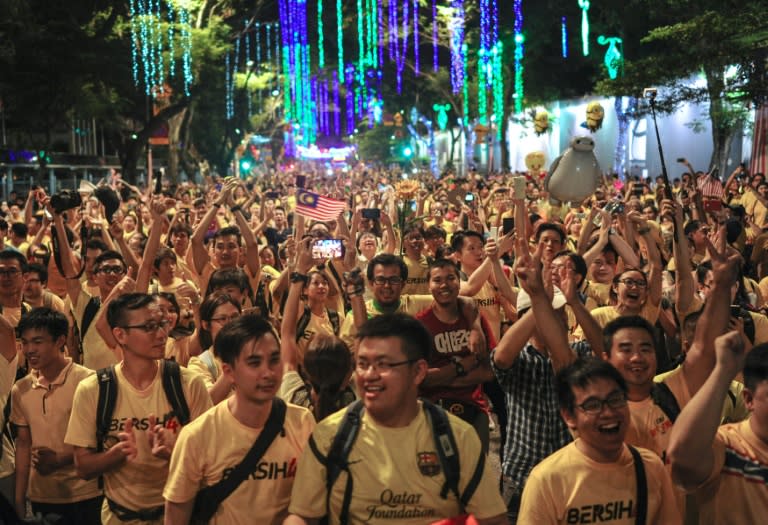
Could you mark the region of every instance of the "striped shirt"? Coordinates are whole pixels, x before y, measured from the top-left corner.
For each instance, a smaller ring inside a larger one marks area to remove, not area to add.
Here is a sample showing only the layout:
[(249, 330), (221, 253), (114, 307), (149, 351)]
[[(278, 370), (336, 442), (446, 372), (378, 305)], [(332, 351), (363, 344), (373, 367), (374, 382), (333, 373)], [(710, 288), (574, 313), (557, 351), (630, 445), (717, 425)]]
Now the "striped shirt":
[[(497, 379), (505, 394), (508, 412), (507, 434), (502, 471), (505, 480), (521, 492), (530, 471), (541, 461), (573, 440), (560, 414), (555, 385), (555, 376), (550, 358), (528, 344), (509, 368), (503, 369), (497, 367), (492, 355), (491, 364)], [(570, 346), (580, 356), (587, 356), (592, 354), (589, 344), (585, 341), (580, 341)]]

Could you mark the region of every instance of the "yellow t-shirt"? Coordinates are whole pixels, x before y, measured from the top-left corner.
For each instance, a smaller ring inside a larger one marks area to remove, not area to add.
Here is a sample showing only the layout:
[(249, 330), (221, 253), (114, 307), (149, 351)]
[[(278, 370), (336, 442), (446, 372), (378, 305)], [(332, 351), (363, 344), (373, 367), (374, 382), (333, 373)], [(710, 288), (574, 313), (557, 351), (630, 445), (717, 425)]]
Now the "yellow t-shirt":
[(756, 524), (765, 522), (768, 505), (768, 490), (766, 490), (765, 476), (768, 471), (768, 445), (752, 432), (749, 419), (738, 423), (724, 425), (719, 428), (713, 446), (715, 461), (710, 479), (696, 492), (697, 499), (701, 504), (700, 525), (735, 524)]
[[(601, 463), (592, 460), (582, 453), (574, 441), (545, 459), (534, 468), (528, 478), (523, 493), (517, 525), (565, 524), (609, 522), (613, 524), (635, 525), (637, 507), (637, 487), (633, 457), (626, 446), (617, 462)], [(638, 448), (645, 470), (648, 489), (647, 524), (681, 524), (672, 482), (659, 457), (649, 450)]]
[[(598, 307), (590, 312), (594, 319), (601, 327), (605, 327), (609, 322), (621, 316), (614, 306), (605, 306), (603, 307)], [(653, 305), (648, 298), (639, 315), (648, 321), (651, 325), (655, 324), (658, 318), (660, 307), (660, 305)]]
[[(311, 312), (309, 322), (303, 334), (297, 342), (298, 350), (298, 359), (299, 363), (303, 364), (303, 359), (309, 346), (316, 334), (335, 335), (333, 323), (332, 323), (325, 308), (321, 317)], [(345, 317), (341, 312), (337, 312), (339, 319), (339, 328), (343, 324)]]
[[(83, 352), (83, 365), (92, 370), (98, 370), (109, 366), (118, 362), (118, 351), (112, 350), (101, 336), (96, 327), (97, 319), (106, 313), (100, 310), (93, 318), (85, 334), (81, 333)], [(81, 289), (73, 314), (77, 323), (78, 327), (82, 327), (82, 322), (86, 308), (92, 296), (86, 291)]]
[[(283, 435), (278, 434), (259, 462), (254, 472), (236, 488), (229, 497), (222, 502), (211, 521), (210, 525), (222, 525), (281, 524), (286, 516), (298, 460), (307, 443), (315, 424), (312, 414), (304, 408), (288, 404)], [(223, 475), (240, 463), (254, 444), (262, 430), (245, 426), (233, 416), (227, 403), (220, 403), (183, 429), (176, 444), (171, 460), (170, 469), (163, 496), (168, 501), (182, 503), (193, 499), (200, 489), (218, 483)]]
[[(744, 403), (742, 393), (744, 386), (741, 382), (733, 380), (729, 388), (729, 393), (724, 401), (721, 416), (721, 424), (740, 422), (749, 416), (749, 412)], [(654, 382), (662, 382), (673, 373), (678, 373), (679, 366), (673, 370), (659, 374), (654, 377)]]
[[(169, 461), (152, 455), (147, 431), (149, 415), (155, 414), (161, 422), (173, 410), (162, 388), (160, 365), (153, 383), (146, 389), (141, 391), (132, 386), (124, 376), (122, 362), (115, 366), (118, 392), (111, 425), (104, 443), (105, 451), (118, 442), (118, 433), (123, 431), (126, 419), (132, 418), (138, 452), (136, 458), (125, 462), (119, 467), (103, 473), (105, 495), (124, 507), (134, 510), (153, 508), (164, 504), (162, 492), (168, 473)], [(98, 378), (94, 375), (82, 380), (75, 393), (72, 412), (64, 442), (73, 446), (95, 449), (97, 445), (96, 427), (97, 422)], [(193, 420), (212, 406), (211, 401), (202, 379), (196, 373), (181, 367), (182, 388)], [(102, 521), (104, 525), (124, 525), (128, 523), (146, 524), (151, 522), (123, 522), (111, 513), (105, 501), (102, 511)], [(162, 519), (150, 523), (162, 524)]]
[(402, 289), (402, 294), (429, 294), (428, 275), (429, 275), (428, 268), (429, 265), (426, 257), (422, 255), (418, 261), (405, 256), (402, 257), (408, 269), (408, 276)]
[[(11, 422), (22, 427), (29, 427), (32, 439), (31, 448), (46, 447), (60, 454), (72, 453), (72, 447), (64, 444), (64, 439), (72, 408), (72, 404), (77, 385), (85, 378), (95, 373), (91, 370), (74, 363), (68, 358), (69, 363), (50, 385), (41, 384), (39, 373), (35, 370), (17, 382), (12, 389)], [(84, 480), (78, 477), (74, 464), (58, 469), (47, 475), (42, 475), (34, 468), (30, 468), (30, 481), (27, 496), (33, 502), (57, 504), (72, 503), (96, 497), (101, 493), (97, 480)]]
[[(9, 362), (0, 354), (0, 395), (6, 400), (14, 384), (19, 362), (19, 353), (17, 352)], [(7, 477), (14, 473), (14, 449), (11, 441), (4, 432), (0, 436), (0, 447), (2, 447), (2, 456), (0, 459), (0, 479)], [(5, 428), (6, 421), (3, 413), (0, 411), (0, 422), (2, 422), (2, 428)], [(4, 316), (7, 309), (3, 310)]]
[[(392, 428), (378, 425), (364, 411), (358, 436), (350, 452), (348, 459), (354, 485), (349, 514), (349, 523), (420, 525), (459, 515), (461, 511), (456, 497), (451, 491), (445, 500), (439, 496), (445, 480), (436, 450), (432, 429), (420, 404), (418, 414), (407, 427)], [(473, 428), (453, 415), (448, 415), (460, 458), (460, 471), (459, 492), (463, 493), (479, 461), (486, 462), (483, 476), (465, 510), (480, 520), (503, 514), (507, 511), (486, 456), (482, 452), (480, 441)], [(289, 507), (290, 512), (304, 517), (317, 518), (326, 514), (326, 471), (311, 447), (306, 447), (301, 457)], [(321, 421), (312, 434), (318, 453), (326, 457), (346, 410), (341, 410)], [(329, 504), (332, 524), (337, 524), (348, 475), (343, 472), (333, 486)]]

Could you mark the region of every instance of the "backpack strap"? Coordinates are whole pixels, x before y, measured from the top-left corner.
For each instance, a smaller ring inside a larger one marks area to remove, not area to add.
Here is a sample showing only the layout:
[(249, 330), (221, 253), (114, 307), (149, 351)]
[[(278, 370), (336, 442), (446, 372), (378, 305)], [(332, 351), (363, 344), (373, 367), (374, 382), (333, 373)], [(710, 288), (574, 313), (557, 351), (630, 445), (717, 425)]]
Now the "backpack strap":
[(173, 410), (173, 415), (175, 415), (181, 425), (186, 425), (190, 420), (190, 411), (184, 395), (181, 379), (180, 365), (176, 361), (170, 360), (162, 360), (162, 384), (167, 399), (171, 405)]
[(340, 318), (339, 313), (335, 310), (330, 309), (326, 309), (328, 316), (333, 328), (334, 335), (338, 336), (340, 332)]
[(678, 401), (670, 389), (664, 382), (654, 383), (654, 384), (651, 390), (651, 397), (654, 403), (661, 409), (671, 422), (675, 422), (681, 411)]
[[(326, 459), (325, 458), (327, 491), (326, 498), (326, 506), (328, 514), (330, 514), (330, 496), (332, 488), (342, 471), (347, 471), (347, 479), (342, 506), (339, 516), (339, 524), (347, 525), (352, 493), (353, 481), (349, 468), (348, 457), (356, 439), (360, 429), (363, 406), (362, 400), (358, 400), (348, 407), (333, 441)], [(310, 439), (310, 446), (316, 451), (316, 444)]]
[(97, 417), (96, 428), (97, 443), (96, 448), (97, 452), (103, 452), (104, 441), (106, 437), (111, 424), (111, 420), (116, 404), (118, 390), (117, 385), (117, 380), (114, 365), (97, 370), (98, 388), (99, 386), (96, 417)]
[(218, 369), (216, 366), (212, 350), (209, 349), (200, 354), (200, 358), (209, 370), (213, 378), (214, 382), (218, 379)]
[[(450, 490), (456, 495), (457, 499), (462, 500), (459, 490), (460, 467), (459, 454), (447, 414), (440, 408), (428, 401), (423, 399), (422, 404), (432, 427), (435, 445), (446, 480), (440, 492), (440, 497), (446, 499)], [(472, 498), (469, 493), (467, 499)]]
[(3, 414), (3, 425), (2, 430), (0, 433), (0, 460), (3, 456), (4, 450), (3, 441), (7, 438), (12, 447), (14, 446), (14, 440), (10, 425), (11, 397), (12, 388), (8, 395), (2, 412)]
[(297, 322), (296, 337), (297, 342), (302, 338), (311, 320), (311, 309), (306, 305), (302, 314)]
[(84, 339), (89, 328), (96, 316), (101, 306), (101, 301), (99, 297), (91, 297), (88, 302), (84, 310), (80, 329), (81, 341)]
[(636, 479), (637, 489), (637, 507), (635, 525), (645, 525), (647, 521), (648, 499), (648, 489), (646, 475), (643, 460), (638, 450), (631, 445), (627, 445), (631, 454), (632, 454)]

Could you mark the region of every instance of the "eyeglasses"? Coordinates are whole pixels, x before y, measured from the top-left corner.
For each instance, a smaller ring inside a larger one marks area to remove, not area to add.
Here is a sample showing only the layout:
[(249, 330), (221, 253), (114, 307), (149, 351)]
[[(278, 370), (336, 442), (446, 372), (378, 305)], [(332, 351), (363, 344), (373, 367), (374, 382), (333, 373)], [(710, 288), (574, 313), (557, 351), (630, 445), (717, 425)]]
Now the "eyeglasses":
[(139, 329), (147, 333), (152, 333), (162, 329), (167, 331), (167, 327), (169, 326), (170, 322), (167, 320), (163, 320), (161, 321), (150, 321), (146, 323), (139, 325), (128, 325), (120, 327), (126, 329)]
[(388, 278), (386, 277), (378, 276), (373, 278), (373, 283), (377, 285), (382, 286), (386, 285), (387, 283), (391, 286), (397, 286), (403, 283), (403, 279), (398, 276), (393, 276)]
[(617, 409), (625, 407), (627, 404), (627, 395), (623, 392), (615, 392), (607, 397), (606, 399), (590, 398), (576, 406), (586, 413), (591, 414), (599, 414), (605, 406), (607, 406), (612, 409)]
[(125, 273), (125, 268), (121, 266), (104, 266), (97, 269), (96, 272), (98, 273), (118, 275)]
[(20, 272), (20, 270), (13, 268), (8, 269), (0, 270), (0, 277), (13, 277), (17, 276)]
[(373, 368), (374, 371), (380, 374), (388, 374), (393, 368), (414, 363), (419, 359), (410, 359), (405, 361), (393, 362), (381, 361), (369, 362), (360, 360), (356, 362), (355, 366), (358, 373), (362, 374), (366, 373), (369, 369)]
[(633, 286), (641, 289), (646, 287), (648, 282), (641, 280), (626, 279), (622, 279), (617, 282), (622, 283), (628, 287), (633, 287)]
[(219, 323), (226, 324), (240, 317), (240, 314), (234, 314), (234, 315), (211, 318), (211, 322), (215, 322)]

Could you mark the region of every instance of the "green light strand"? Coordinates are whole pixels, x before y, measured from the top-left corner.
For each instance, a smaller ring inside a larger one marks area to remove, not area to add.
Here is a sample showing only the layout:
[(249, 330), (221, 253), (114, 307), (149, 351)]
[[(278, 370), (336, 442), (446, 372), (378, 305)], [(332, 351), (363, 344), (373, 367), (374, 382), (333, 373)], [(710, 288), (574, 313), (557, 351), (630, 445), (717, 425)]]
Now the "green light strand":
[[(485, 50), (479, 48), (478, 55), (479, 56), (478, 63), (478, 76), (477, 80), (478, 98), (478, 106), (479, 120), (481, 124), (486, 125), (488, 124), (487, 113), (487, 96), (485, 79), (486, 73), (484, 70), (484, 62), (483, 58), (485, 54)], [(465, 77), (465, 83), (467, 81)]]
[(324, 38), (323, 29), (323, 0), (318, 0), (317, 3), (318, 31), (318, 67), (322, 70), (325, 66)]
[(283, 77), (283, 100), (285, 120), (289, 122), (294, 118), (293, 107), (291, 101), (291, 81), (289, 73), (290, 69), (289, 58), (290, 50), (288, 46), (282, 46)]
[(336, 11), (337, 33), (337, 44), (338, 62), (337, 66), (339, 79), (344, 79), (344, 63), (343, 40), (343, 25), (342, 0), (336, 0)]
[(364, 26), (365, 12), (363, 7), (362, 0), (357, 0), (357, 11), (358, 41), (358, 68), (357, 72), (359, 80), (363, 78), (362, 71), (364, 70), (365, 52), (364, 38), (365, 34)]

